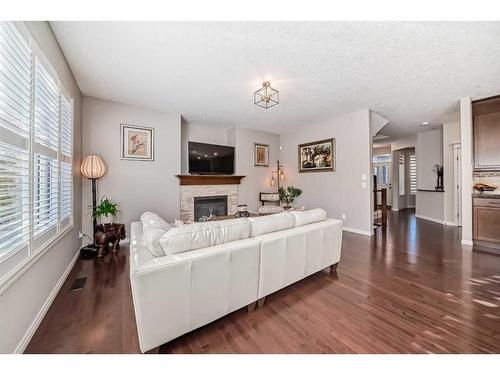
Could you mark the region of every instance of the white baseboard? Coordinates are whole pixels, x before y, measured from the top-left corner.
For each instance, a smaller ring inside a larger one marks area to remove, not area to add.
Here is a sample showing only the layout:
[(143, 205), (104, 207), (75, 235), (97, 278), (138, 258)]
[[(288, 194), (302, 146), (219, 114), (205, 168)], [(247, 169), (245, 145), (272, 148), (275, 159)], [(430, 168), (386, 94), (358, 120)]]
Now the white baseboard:
[(361, 230), (359, 229), (347, 227), (343, 227), (343, 230), (349, 232), (350, 232), (367, 236), (372, 236), (373, 234), (373, 232)]
[(15, 349), (14, 354), (19, 354), (23, 353), (39, 326), (48, 310), (67, 278), (78, 258), (80, 253), (77, 251), (74, 257), (64, 272), (54, 288), (48, 297), (40, 310), (33, 321), (25, 334)]
[(458, 226), (458, 223), (453, 221), (446, 221), (443, 223), (447, 226)]
[(434, 222), (444, 225), (445, 225), (445, 221), (443, 220), (436, 219), (434, 218), (421, 215), (414, 215), (418, 218)]
[(461, 242), (462, 245), (473, 246), (473, 242), (472, 240), (468, 240), (462, 239)]

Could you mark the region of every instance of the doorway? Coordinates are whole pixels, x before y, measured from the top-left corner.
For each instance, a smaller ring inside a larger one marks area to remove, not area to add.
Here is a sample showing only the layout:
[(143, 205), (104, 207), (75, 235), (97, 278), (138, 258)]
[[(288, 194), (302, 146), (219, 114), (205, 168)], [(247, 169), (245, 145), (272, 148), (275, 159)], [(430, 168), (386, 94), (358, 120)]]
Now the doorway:
[(461, 167), (461, 145), (454, 145), (454, 216), (458, 226), (462, 226), (462, 220), (461, 197), (462, 193), (461, 188), (461, 174), (462, 176)]

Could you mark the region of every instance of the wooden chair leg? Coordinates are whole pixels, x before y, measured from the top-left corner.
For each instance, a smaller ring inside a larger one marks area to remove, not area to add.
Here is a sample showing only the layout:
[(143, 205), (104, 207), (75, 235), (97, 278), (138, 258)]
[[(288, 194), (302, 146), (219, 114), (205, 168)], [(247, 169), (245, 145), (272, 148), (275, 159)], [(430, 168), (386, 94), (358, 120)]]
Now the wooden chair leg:
[(160, 346), (159, 346), (157, 347), (156, 347), (145, 352), (144, 354), (159, 354), (159, 352)]
[(338, 266), (338, 262), (330, 266), (330, 271), (331, 273), (336, 271)]
[(262, 308), (264, 304), (265, 300), (265, 297), (258, 299), (257, 304), (258, 308)]
[(254, 311), (256, 306), (256, 303), (258, 302), (255, 301), (253, 302), (248, 305), (247, 306), (247, 311), (250, 312)]

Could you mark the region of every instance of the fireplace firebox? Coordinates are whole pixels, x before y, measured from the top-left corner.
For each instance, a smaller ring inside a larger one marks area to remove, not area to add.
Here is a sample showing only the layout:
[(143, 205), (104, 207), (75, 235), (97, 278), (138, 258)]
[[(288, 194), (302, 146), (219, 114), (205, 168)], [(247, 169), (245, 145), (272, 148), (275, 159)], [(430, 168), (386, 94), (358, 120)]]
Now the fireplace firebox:
[(199, 221), (201, 217), (218, 216), (223, 216), (227, 215), (228, 209), (228, 199), (227, 195), (223, 196), (212, 196), (194, 197), (194, 220)]

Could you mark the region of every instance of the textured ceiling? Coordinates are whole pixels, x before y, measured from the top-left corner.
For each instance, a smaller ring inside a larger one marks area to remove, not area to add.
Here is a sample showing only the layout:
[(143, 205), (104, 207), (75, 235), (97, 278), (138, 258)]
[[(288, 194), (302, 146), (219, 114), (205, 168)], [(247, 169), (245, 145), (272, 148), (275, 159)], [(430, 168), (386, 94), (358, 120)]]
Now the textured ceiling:
[[(424, 120), (436, 124), (458, 119), (458, 99), (467, 96), (477, 98), (500, 94), (500, 22), (309, 22), (237, 23), (157, 22), (50, 22), (83, 94), (180, 114), (188, 121), (241, 126), (283, 133), (311, 123), (365, 108), (374, 110), (390, 122), (381, 132), (394, 137), (416, 131)], [(268, 110), (253, 105), (253, 91), (259, 88), (263, 80), (270, 80), (273, 87), (280, 90), (280, 105)]]

